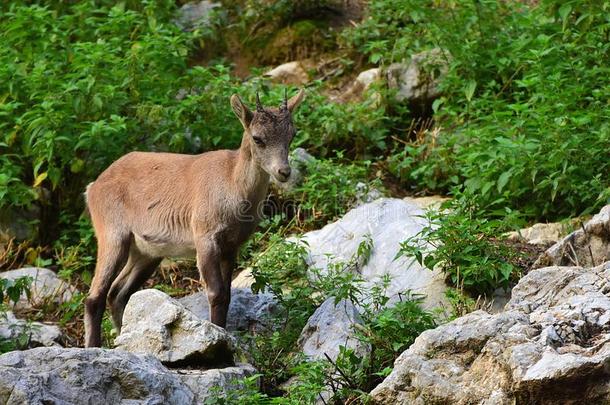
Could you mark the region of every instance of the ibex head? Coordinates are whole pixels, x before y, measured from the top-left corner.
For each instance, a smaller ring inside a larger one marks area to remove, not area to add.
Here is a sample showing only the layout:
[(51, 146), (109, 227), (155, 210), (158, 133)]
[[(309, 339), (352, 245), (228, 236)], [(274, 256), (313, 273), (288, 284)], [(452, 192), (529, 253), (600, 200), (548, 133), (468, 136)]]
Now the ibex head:
[(288, 100), (285, 92), (283, 101), (279, 108), (265, 108), (261, 103), (257, 92), (256, 108), (253, 113), (235, 94), (231, 98), (231, 103), (233, 110), (241, 122), (245, 130), (245, 134), (251, 145), (252, 156), (263, 170), (281, 182), (285, 182), (289, 179), (291, 171), (288, 160), (288, 153), (290, 144), (296, 132), (292, 119), (292, 113), (303, 99), (304, 91), (300, 90), (298, 94)]

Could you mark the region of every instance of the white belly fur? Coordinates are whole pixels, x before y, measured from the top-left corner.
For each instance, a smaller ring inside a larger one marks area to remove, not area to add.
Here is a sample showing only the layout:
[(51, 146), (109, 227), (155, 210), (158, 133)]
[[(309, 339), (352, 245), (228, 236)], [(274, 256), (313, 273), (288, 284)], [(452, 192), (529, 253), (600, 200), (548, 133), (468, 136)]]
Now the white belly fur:
[(196, 255), (195, 247), (193, 241), (170, 242), (166, 243), (150, 242), (145, 240), (138, 235), (134, 235), (135, 245), (142, 254), (152, 257), (170, 257), (191, 258)]

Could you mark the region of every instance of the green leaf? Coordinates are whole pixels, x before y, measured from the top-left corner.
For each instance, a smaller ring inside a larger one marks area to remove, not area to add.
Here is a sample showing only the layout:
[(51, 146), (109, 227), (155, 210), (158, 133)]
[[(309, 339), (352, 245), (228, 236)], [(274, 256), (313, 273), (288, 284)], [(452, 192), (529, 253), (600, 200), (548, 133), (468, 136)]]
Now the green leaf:
[(465, 95), (466, 98), (468, 102), (471, 102), (477, 86), (477, 82), (474, 80), (470, 80), (467, 84), (464, 91)]
[(504, 188), (510, 179), (511, 175), (512, 175), (512, 171), (509, 170), (501, 174), (499, 178), (498, 177), (497, 188), (498, 193), (501, 193)]
[(564, 4), (559, 8), (558, 12), (561, 18), (564, 23), (564, 25), (572, 10), (572, 8), (571, 4)]

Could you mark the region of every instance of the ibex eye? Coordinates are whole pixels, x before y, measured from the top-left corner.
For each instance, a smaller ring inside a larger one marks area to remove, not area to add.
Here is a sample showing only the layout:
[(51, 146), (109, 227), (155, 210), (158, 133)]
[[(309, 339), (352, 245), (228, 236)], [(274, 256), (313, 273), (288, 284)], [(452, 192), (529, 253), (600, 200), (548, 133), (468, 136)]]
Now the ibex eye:
[(254, 142), (259, 146), (263, 146), (265, 145), (263, 140), (261, 138), (257, 137), (253, 137)]

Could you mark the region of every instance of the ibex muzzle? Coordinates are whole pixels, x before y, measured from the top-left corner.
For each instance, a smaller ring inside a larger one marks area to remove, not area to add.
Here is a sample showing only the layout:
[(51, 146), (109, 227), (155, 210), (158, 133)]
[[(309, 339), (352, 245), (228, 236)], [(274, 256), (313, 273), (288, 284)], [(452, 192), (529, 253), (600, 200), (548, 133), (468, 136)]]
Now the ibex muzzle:
[(289, 100), (285, 96), (280, 108), (264, 108), (258, 97), (255, 111), (251, 111), (235, 94), (231, 98), (232, 108), (244, 127), (242, 142), (239, 150), (223, 150), (208, 152), (195, 156), (178, 154), (133, 152), (118, 159), (87, 187), (86, 199), (98, 243), (98, 251), (95, 273), (85, 305), (85, 346), (101, 346), (101, 322), (108, 298), (114, 325), (120, 332), (123, 312), (128, 299), (151, 276), (163, 257), (195, 255), (201, 279), (206, 283), (212, 323), (225, 327), (230, 298), (230, 285), (238, 249), (254, 230), (259, 221), (260, 207), (267, 195), (269, 175), (280, 181), (287, 181), (291, 171), (288, 161), (289, 146), (295, 134), (292, 113), (305, 96), (302, 90)]

